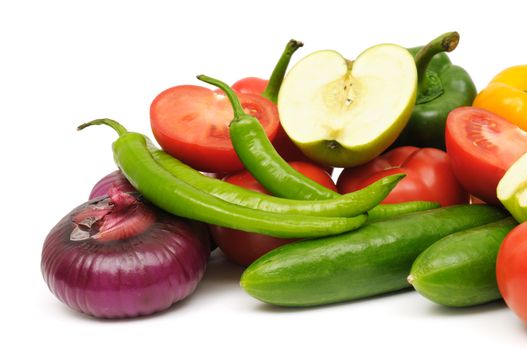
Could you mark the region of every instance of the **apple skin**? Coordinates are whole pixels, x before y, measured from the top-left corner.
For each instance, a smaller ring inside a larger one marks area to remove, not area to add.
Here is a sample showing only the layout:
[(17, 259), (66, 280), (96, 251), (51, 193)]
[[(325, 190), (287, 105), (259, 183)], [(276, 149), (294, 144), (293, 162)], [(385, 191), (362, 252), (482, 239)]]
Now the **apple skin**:
[[(318, 140), (311, 142), (302, 142), (296, 139), (293, 134), (286, 129), (287, 134), (296, 145), (307, 157), (313, 161), (323, 165), (335, 167), (351, 167), (361, 165), (371, 160), (379, 155), (383, 152), (394, 142), (405, 127), (409, 120), (414, 107), (417, 95), (417, 72), (413, 64), (414, 70), (409, 72), (410, 78), (414, 80), (412, 93), (407, 97), (407, 102), (394, 122), (369, 142), (347, 146), (334, 140)], [(360, 54), (355, 61), (350, 61), (342, 57), (347, 63), (348, 67), (353, 71), (353, 64), (359, 60), (368, 50), (385, 45), (390, 45), (398, 47), (405, 51), (408, 55), (408, 60), (415, 62), (409, 51), (397, 45), (389, 44), (381, 44), (372, 47)], [(288, 97), (280, 94), (278, 106), (280, 110), (280, 104)], [(305, 57), (316, 54), (321, 51), (317, 51)], [(287, 75), (283, 83), (287, 83)]]

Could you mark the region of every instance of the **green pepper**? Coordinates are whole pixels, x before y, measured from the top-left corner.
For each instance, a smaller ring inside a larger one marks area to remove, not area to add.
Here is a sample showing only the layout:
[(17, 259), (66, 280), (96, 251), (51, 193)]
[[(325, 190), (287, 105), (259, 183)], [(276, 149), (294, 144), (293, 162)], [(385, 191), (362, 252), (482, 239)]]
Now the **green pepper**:
[(410, 119), (407, 125), (392, 147), (411, 145), (419, 147), (433, 147), (445, 150), (445, 130), (446, 120), (449, 112), (457, 107), (471, 105), (477, 93), (475, 85), (467, 72), (461, 67), (453, 65), (446, 53), (455, 49), (459, 41), (459, 34), (455, 32), (449, 32), (438, 37), (423, 47), (417, 47), (409, 49), (410, 53), (415, 57), (418, 75), (418, 93), (416, 103)]
[(277, 213), (253, 209), (227, 202), (200, 190), (190, 185), (179, 178), (174, 176), (154, 160), (148, 146), (149, 142), (144, 135), (128, 131), (116, 121), (109, 119), (97, 119), (78, 127), (79, 131), (91, 125), (106, 125), (112, 128), (118, 133), (119, 137), (113, 144), (114, 160), (124, 175), (137, 190), (148, 200), (158, 207), (174, 215), (225, 227), (283, 238), (312, 238), (337, 234), (353, 230), (361, 226), (366, 221), (367, 216), (363, 214), (352, 217), (319, 217), (304, 215)]
[[(230, 203), (254, 209), (277, 213), (335, 217), (347, 217), (354, 216), (374, 209), (374, 217), (380, 216), (380, 212), (391, 211), (387, 209), (377, 209), (379, 204), (405, 175), (401, 174), (396, 174), (385, 177), (357, 191), (338, 196), (332, 199), (320, 200), (295, 200), (276, 197), (242, 188), (231, 183), (206, 176), (152, 145), (148, 145), (152, 158), (167, 171), (193, 187)], [(403, 208), (398, 208), (392, 211), (401, 212)]]

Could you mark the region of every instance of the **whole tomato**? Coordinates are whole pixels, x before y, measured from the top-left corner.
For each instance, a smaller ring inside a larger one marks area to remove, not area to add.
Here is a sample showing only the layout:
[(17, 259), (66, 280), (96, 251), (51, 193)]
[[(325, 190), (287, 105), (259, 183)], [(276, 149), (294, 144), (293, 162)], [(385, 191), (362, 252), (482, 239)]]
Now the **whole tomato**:
[(382, 203), (396, 203), (410, 201), (434, 201), (444, 206), (467, 203), (469, 202), (469, 196), (462, 188), (453, 174), (448, 155), (441, 150), (433, 148), (420, 148), (409, 146), (394, 149), (382, 155), (363, 165), (343, 170), (338, 180), (337, 185), (340, 193), (352, 192), (362, 188), (386, 176), (398, 173), (405, 173), (406, 177), (402, 179)]
[(513, 310), (526, 325), (527, 323), (527, 222), (516, 226), (505, 238), (500, 247), (497, 258), (496, 269), (496, 276), (498, 285), (500, 292), (509, 308)]
[[(294, 241), (294, 239), (287, 239), (277, 238), (265, 235), (253, 233), (211, 225), (211, 232), (212, 236), (222, 251), (228, 259), (242, 266), (246, 266), (267, 252), (280, 246)], [(336, 187), (328, 173), (318, 166), (305, 162), (290, 162), (289, 164), (298, 171), (315, 181), (332, 190), (336, 191)], [(224, 180), (230, 183), (258, 192), (270, 194), (248, 171), (244, 170), (227, 176)]]

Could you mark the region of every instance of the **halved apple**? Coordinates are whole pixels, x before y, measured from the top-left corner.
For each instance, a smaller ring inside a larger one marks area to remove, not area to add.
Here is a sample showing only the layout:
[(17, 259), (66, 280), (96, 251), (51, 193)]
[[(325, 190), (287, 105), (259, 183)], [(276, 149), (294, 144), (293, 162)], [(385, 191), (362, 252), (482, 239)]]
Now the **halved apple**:
[(519, 223), (527, 221), (527, 153), (526, 153), (513, 163), (499, 182), (497, 188), (497, 197), (505, 207)]
[(392, 44), (381, 44), (367, 49), (353, 62), (346, 60), (339, 52), (329, 50), (317, 51), (303, 58), (287, 74), (280, 89), (278, 103), (281, 124), (288, 135), (295, 143), (310, 159), (323, 164), (340, 167), (356, 166), (372, 159), (384, 151), (398, 136), (408, 121), (415, 103), (417, 87), (417, 73), (413, 57), (405, 48)]

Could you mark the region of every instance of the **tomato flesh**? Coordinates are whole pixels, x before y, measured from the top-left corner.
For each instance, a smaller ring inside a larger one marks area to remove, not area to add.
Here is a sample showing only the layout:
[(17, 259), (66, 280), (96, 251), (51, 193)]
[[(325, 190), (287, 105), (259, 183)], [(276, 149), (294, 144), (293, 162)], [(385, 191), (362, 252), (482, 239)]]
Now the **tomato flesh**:
[(486, 202), (493, 204), (500, 204), (496, 192), (497, 185), (509, 167), (522, 155), (527, 151), (527, 133), (515, 125), (495, 114), (485, 110), (473, 107), (460, 107), (449, 113), (446, 125), (446, 148), (451, 160), (453, 172), (461, 184), (468, 192)]
[[(228, 259), (235, 263), (243, 266), (247, 266), (255, 260), (266, 253), (282, 245), (295, 241), (294, 239), (285, 239), (237, 230), (211, 225), (211, 232), (212, 236), (217, 243), (219, 247)], [(290, 162), (291, 166), (308, 177), (332, 190), (336, 191), (336, 187), (328, 173), (321, 168), (313, 164), (304, 162)], [(248, 171), (244, 170), (227, 176), (224, 180), (230, 183), (255, 191), (270, 194)]]
[[(151, 126), (154, 136), (162, 148), (168, 153), (198, 170), (208, 172), (229, 172), (244, 169), (233, 148), (229, 133), (229, 124), (233, 117), (233, 111), (230, 103), (225, 95), (200, 86), (183, 85), (170, 88), (159, 94), (151, 104), (150, 113)], [(245, 112), (259, 119), (271, 141), (275, 138), (279, 126), (278, 113), (275, 105), (261, 96), (249, 94), (237, 94)]]

